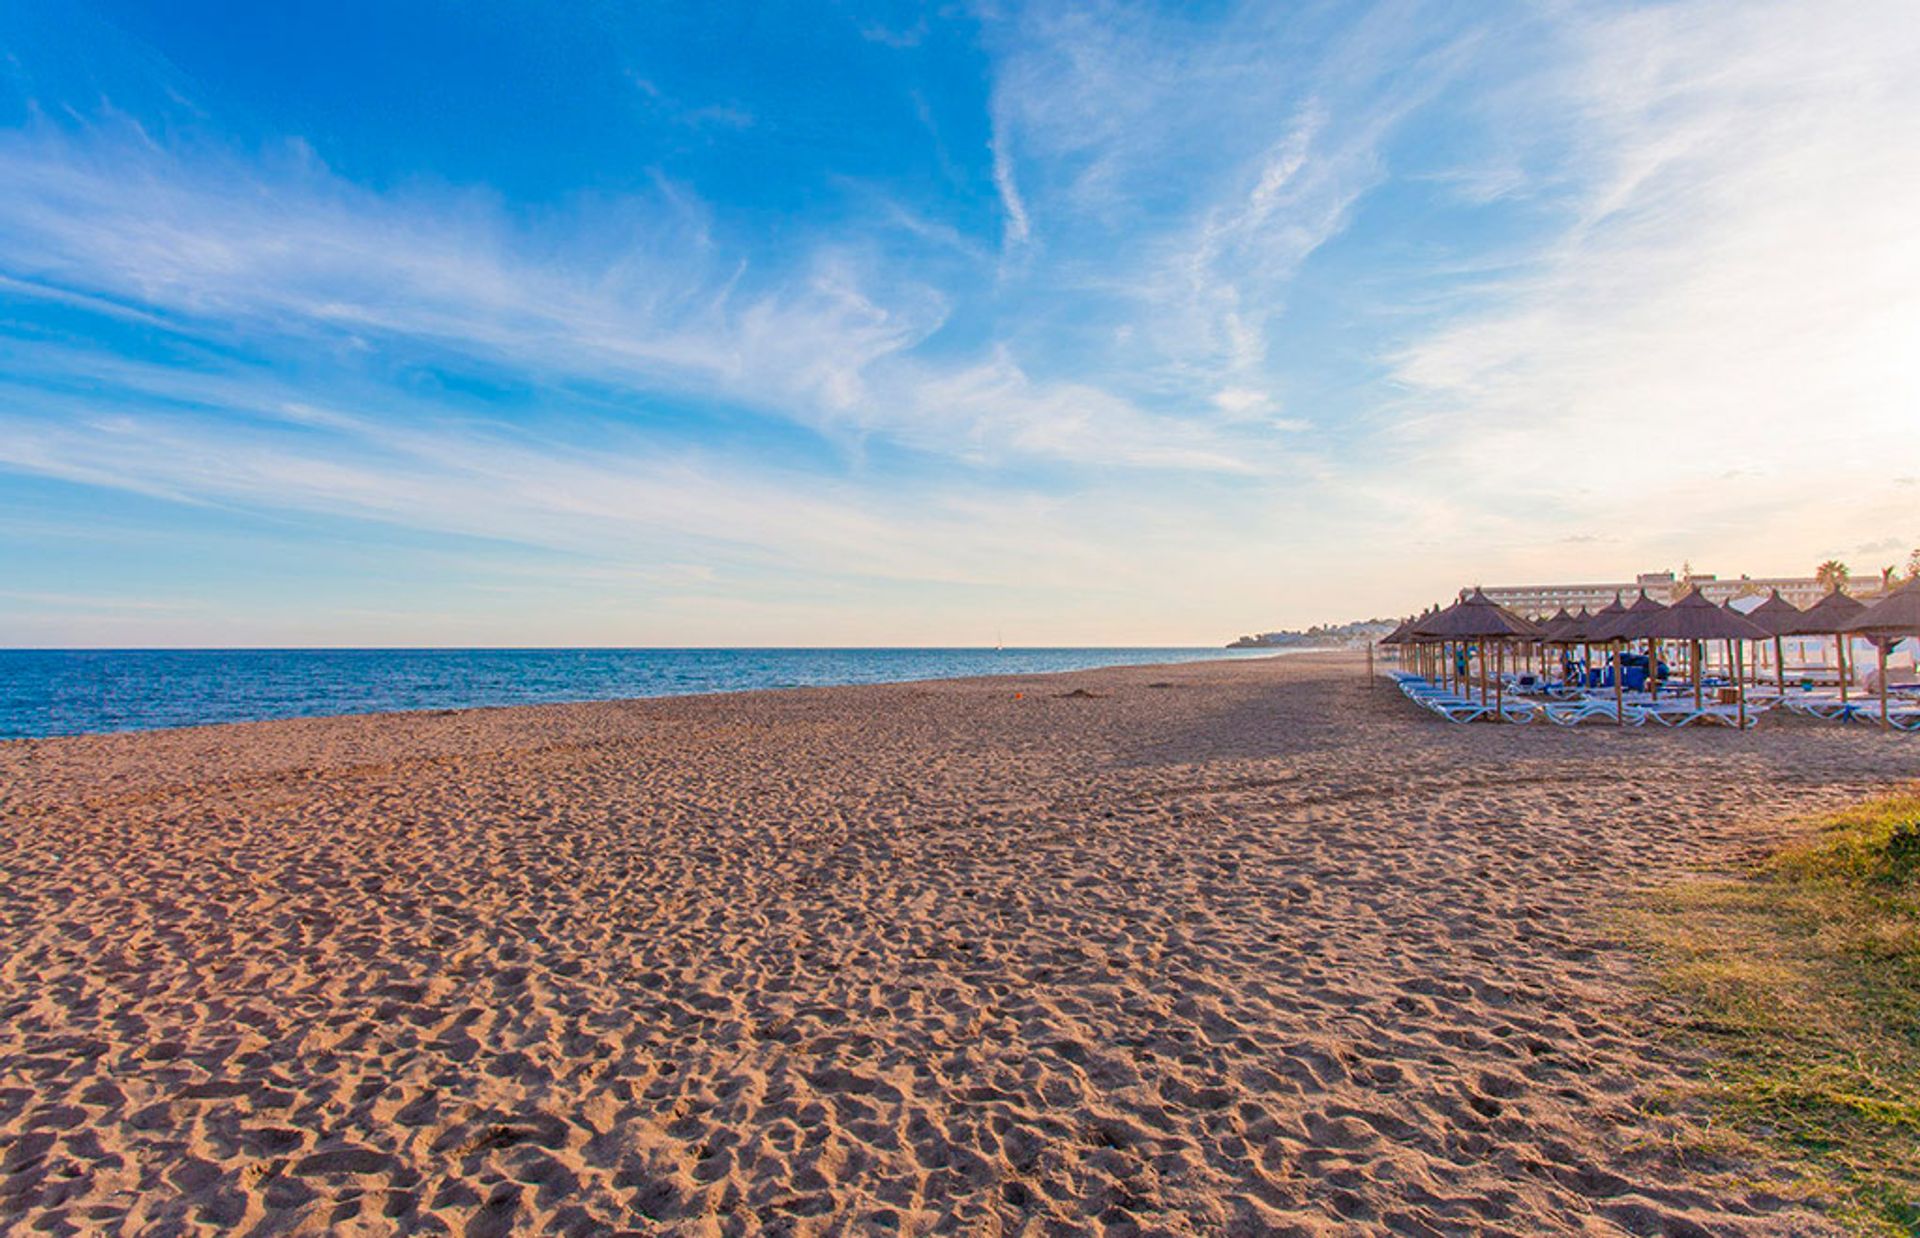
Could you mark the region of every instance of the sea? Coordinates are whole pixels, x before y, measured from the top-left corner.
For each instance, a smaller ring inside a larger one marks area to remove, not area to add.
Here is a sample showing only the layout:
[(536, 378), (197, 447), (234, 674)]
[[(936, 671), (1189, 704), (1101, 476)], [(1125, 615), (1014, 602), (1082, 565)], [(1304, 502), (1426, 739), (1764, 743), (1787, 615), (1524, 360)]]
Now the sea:
[(0, 650), (0, 740), (327, 715), (569, 702), (998, 675), (1019, 675), (1119, 666), (1272, 655), (1274, 649), (1130, 648), (609, 649)]

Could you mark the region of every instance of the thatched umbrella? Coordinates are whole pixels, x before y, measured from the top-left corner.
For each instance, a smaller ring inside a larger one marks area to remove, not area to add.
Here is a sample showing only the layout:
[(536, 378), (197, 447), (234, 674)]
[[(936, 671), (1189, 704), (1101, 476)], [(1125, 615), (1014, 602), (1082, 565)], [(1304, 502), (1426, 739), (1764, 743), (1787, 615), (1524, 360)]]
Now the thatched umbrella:
[(1418, 618), (1410, 631), (1410, 636), (1426, 645), (1431, 645), (1438, 663), (1440, 685), (1459, 691), (1462, 675), (1449, 652), (1450, 638), (1437, 627), (1461, 603), (1458, 599), (1446, 607), (1434, 606)]
[[(1615, 625), (1614, 631), (1623, 638), (1675, 639), (1689, 642), (1696, 709), (1702, 705), (1702, 641), (1727, 640), (1730, 650), (1734, 641), (1765, 640), (1770, 632), (1738, 614), (1714, 604), (1695, 589), (1673, 605), (1630, 613)], [(1730, 656), (1729, 661), (1738, 685), (1741, 727), (1745, 725), (1744, 679), (1738, 657)]]
[(1382, 645), (1394, 645), (1398, 651), (1398, 656), (1404, 665), (1408, 656), (1406, 649), (1401, 649), (1402, 646), (1411, 647), (1415, 644), (1412, 634), (1412, 629), (1419, 616), (1410, 616), (1399, 624), (1388, 636), (1382, 639)]
[(1537, 624), (1541, 634), (1539, 638), (1542, 643), (1556, 643), (1560, 630), (1572, 621), (1572, 615), (1562, 606), (1556, 613)]
[(1882, 726), (1891, 726), (1888, 710), (1887, 654), (1891, 645), (1908, 636), (1920, 636), (1920, 577), (1867, 606), (1842, 628), (1847, 635), (1860, 634), (1872, 638), (1878, 651), (1879, 691)]
[(1424, 634), (1423, 625), (1439, 613), (1440, 606), (1431, 605), (1414, 619), (1408, 627), (1405, 639), (1415, 647), (1423, 668), (1422, 673), (1430, 679), (1437, 677), (1444, 687), (1446, 681), (1445, 668), (1441, 649), (1436, 639)]
[[(1616, 689), (1616, 707), (1623, 705), (1623, 658), (1626, 647), (1635, 636), (1627, 634), (1625, 628), (1631, 624), (1637, 624), (1643, 617), (1664, 611), (1667, 607), (1655, 601), (1642, 589), (1636, 601), (1603, 626), (1596, 624), (1592, 630), (1599, 639), (1620, 642), (1622, 656), (1616, 657), (1613, 673)], [(1648, 671), (1648, 689), (1657, 699), (1658, 691), (1658, 661), (1654, 648), (1654, 638), (1648, 637), (1649, 662)]]
[[(1477, 588), (1472, 594), (1421, 623), (1419, 630), (1423, 635), (1443, 639), (1502, 642), (1497, 646), (1504, 651), (1504, 641), (1516, 638), (1536, 638), (1540, 632), (1536, 625), (1490, 600)], [(1480, 689), (1483, 704), (1487, 695), (1487, 668), (1484, 650), (1480, 660)], [(1496, 708), (1500, 703), (1503, 687), (1496, 678), (1495, 697)]]
[[(1398, 647), (1412, 643), (1411, 632), (1417, 618), (1411, 616), (1401, 621), (1389, 634), (1380, 638), (1377, 643), (1381, 646), (1393, 646), (1398, 653)], [(1370, 677), (1372, 673), (1372, 646), (1369, 645), (1368, 669)], [(1404, 664), (1405, 658), (1399, 660)]]
[(1606, 626), (1610, 626), (1616, 617), (1626, 612), (1627, 608), (1620, 593), (1616, 592), (1614, 600), (1606, 606), (1588, 616), (1588, 621), (1583, 631), (1583, 639), (1587, 641), (1596, 641), (1604, 638), (1600, 635)]
[(1805, 613), (1789, 602), (1775, 589), (1762, 604), (1743, 616), (1772, 634), (1776, 661), (1776, 681), (1778, 690), (1784, 694), (1784, 637)]
[(1430, 606), (1418, 616), (1408, 630), (1407, 638), (1415, 647), (1425, 668), (1423, 672), (1429, 679), (1437, 677), (1445, 683), (1445, 668), (1441, 661), (1441, 651), (1436, 642), (1421, 631), (1421, 625), (1438, 613), (1440, 608), (1437, 604)]
[(1591, 613), (1583, 606), (1577, 613), (1570, 614), (1562, 621), (1556, 617), (1556, 626), (1550, 639), (1552, 643), (1570, 644), (1580, 642), (1585, 628), (1592, 618)]
[(1569, 614), (1563, 606), (1557, 612), (1550, 616), (1533, 620), (1539, 634), (1532, 639), (1528, 646), (1528, 670), (1533, 670), (1533, 654), (1537, 649), (1541, 655), (1540, 661), (1544, 670), (1544, 652), (1547, 645), (1553, 643), (1556, 632), (1572, 620)]
[[(1584, 605), (1577, 613), (1571, 616), (1559, 629), (1555, 638), (1556, 643), (1570, 648), (1584, 643), (1586, 631), (1593, 621), (1593, 616)], [(1584, 670), (1590, 662), (1590, 649), (1587, 655), (1580, 663), (1583, 675), (1581, 686), (1584, 690)]]
[[(1606, 642), (1605, 631), (1628, 610), (1617, 591), (1614, 601), (1588, 616), (1578, 632), (1585, 651), (1587, 665), (1591, 667), (1593, 644)], [(1614, 677), (1615, 683), (1616, 706), (1621, 705), (1621, 689), (1617, 672)]]
[[(1578, 633), (1584, 624), (1586, 617), (1584, 607), (1579, 616), (1573, 616), (1563, 606), (1555, 614), (1539, 624), (1542, 634), (1538, 641), (1542, 648), (1544, 673), (1544, 655), (1546, 647), (1564, 647), (1580, 643)], [(1562, 652), (1561, 657), (1563, 675), (1566, 663), (1566, 655)]]
[(1866, 610), (1866, 605), (1836, 589), (1804, 612), (1800, 619), (1786, 629), (1785, 635), (1832, 635), (1835, 640), (1841, 698), (1844, 707), (1849, 697), (1848, 640), (1843, 634), (1846, 625)]
[(1460, 674), (1452, 667), (1448, 652), (1449, 637), (1434, 626), (1460, 603), (1457, 601), (1447, 607), (1433, 606), (1417, 618), (1409, 630), (1408, 637), (1423, 647), (1431, 647), (1437, 663), (1440, 685), (1458, 689)]

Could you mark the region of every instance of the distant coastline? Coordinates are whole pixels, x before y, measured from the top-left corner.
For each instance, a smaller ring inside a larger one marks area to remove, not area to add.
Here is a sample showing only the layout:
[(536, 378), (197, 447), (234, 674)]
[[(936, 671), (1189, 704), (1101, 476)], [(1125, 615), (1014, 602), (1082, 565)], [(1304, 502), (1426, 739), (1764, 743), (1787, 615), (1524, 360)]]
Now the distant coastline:
[(1391, 632), (1396, 625), (1394, 620), (1371, 619), (1335, 625), (1318, 625), (1302, 630), (1285, 630), (1239, 636), (1224, 647), (1237, 650), (1256, 649), (1346, 648), (1362, 644)]

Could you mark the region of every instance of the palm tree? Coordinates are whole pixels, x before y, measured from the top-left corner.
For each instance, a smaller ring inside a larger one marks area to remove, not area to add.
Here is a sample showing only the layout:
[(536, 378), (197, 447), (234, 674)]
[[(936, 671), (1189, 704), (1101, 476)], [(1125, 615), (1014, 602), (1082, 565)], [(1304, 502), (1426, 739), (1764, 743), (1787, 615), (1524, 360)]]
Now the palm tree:
[(1911, 553), (1906, 565), (1906, 576), (1910, 579), (1920, 579), (1920, 548), (1916, 548)]
[(1850, 576), (1850, 571), (1845, 563), (1835, 559), (1831, 559), (1820, 564), (1816, 571), (1816, 581), (1829, 592), (1845, 588)]

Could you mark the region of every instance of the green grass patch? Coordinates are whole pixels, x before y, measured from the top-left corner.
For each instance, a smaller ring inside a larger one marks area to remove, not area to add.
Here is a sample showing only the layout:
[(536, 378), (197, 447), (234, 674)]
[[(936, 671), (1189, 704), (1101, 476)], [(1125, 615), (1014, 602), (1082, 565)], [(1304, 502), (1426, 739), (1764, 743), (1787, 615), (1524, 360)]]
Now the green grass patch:
[(1627, 917), (1629, 931), (1656, 959), (1658, 981), (1676, 1012), (1679, 1035), (1711, 1051), (1697, 1097), (1711, 1114), (1718, 1137), (1788, 1163), (1805, 1180), (1810, 1195), (1858, 1233), (1920, 1235), (1920, 788), (1869, 802), (1811, 823), (1806, 835), (1741, 876), (1690, 881), (1649, 894)]

